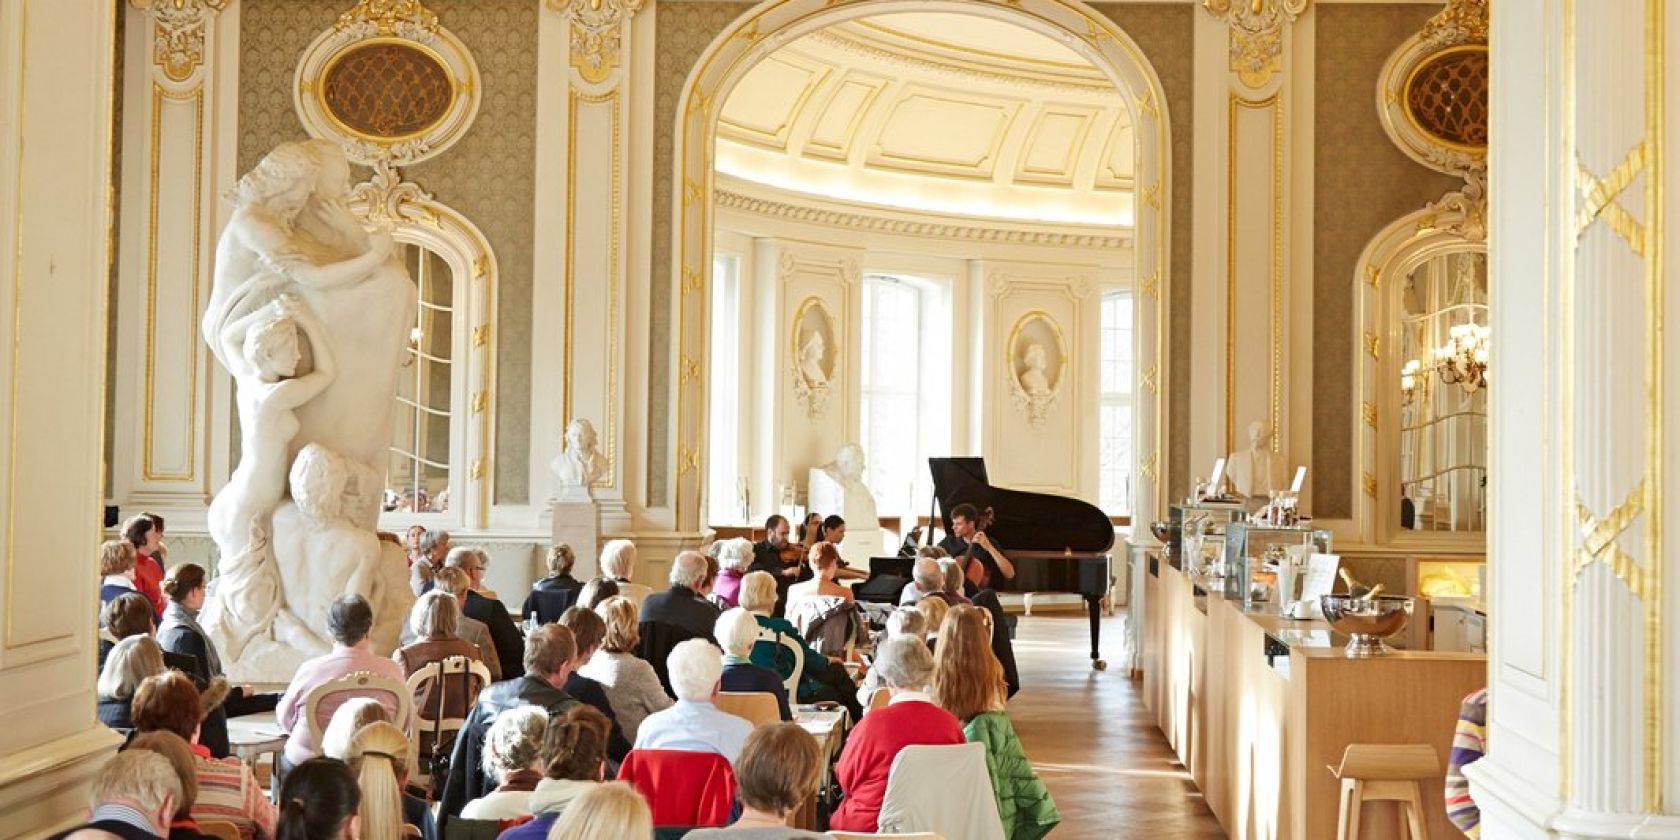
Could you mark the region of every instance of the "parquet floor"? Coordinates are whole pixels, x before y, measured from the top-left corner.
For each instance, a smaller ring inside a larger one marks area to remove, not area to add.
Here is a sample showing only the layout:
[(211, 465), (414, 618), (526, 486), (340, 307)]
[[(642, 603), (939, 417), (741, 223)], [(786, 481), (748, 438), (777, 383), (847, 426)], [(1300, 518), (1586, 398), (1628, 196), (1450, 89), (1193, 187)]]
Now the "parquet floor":
[(1054, 840), (1137, 838), (1221, 838), (1225, 836), (1184, 768), (1179, 764), (1141, 699), (1141, 684), (1132, 682), (1120, 668), (1123, 639), (1123, 613), (1104, 619), (1102, 651), (1114, 670), (1098, 672), (1088, 665), (1088, 622), (1082, 614), (1042, 614), (1021, 618), (1014, 646), (1023, 687), (1008, 708), (1028, 755), (1056, 801), (1063, 823), (1049, 836)]

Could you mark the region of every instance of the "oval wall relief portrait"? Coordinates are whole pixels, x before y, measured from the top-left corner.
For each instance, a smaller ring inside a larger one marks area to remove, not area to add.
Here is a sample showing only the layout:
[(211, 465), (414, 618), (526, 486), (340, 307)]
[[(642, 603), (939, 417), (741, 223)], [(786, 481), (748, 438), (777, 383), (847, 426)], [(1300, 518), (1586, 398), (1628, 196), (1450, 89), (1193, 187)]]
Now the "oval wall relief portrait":
[(1069, 359), (1061, 328), (1047, 313), (1035, 310), (1022, 315), (1011, 330), (1005, 347), (1007, 372), (1013, 401), (1025, 415), (1028, 422), (1037, 425), (1043, 423), (1055, 406), (1062, 388)]
[(801, 302), (791, 323), (791, 357), (793, 361), (794, 392), (797, 400), (803, 405), (808, 416), (814, 418), (822, 415), (826, 410), (828, 395), (838, 370), (839, 349), (837, 331), (833, 318), (824, 302), (818, 296), (810, 296)]

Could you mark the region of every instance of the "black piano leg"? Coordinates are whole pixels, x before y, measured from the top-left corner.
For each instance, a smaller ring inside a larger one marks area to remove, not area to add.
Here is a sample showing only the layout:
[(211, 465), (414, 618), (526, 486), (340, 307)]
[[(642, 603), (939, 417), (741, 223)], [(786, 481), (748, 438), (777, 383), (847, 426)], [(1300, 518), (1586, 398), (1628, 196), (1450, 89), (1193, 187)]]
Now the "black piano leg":
[(1101, 596), (1085, 595), (1087, 605), (1090, 630), (1092, 668), (1100, 671), (1106, 669), (1106, 661), (1100, 658), (1099, 646), (1101, 613)]

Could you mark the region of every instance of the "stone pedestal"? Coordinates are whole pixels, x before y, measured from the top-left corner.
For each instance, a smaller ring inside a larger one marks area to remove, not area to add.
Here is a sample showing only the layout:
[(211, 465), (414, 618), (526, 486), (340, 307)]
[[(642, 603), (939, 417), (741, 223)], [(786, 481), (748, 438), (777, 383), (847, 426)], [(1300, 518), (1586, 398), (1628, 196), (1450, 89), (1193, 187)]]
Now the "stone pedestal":
[(572, 573), (577, 580), (586, 581), (597, 576), (600, 545), (601, 524), (603, 516), (602, 504), (593, 500), (577, 501), (555, 501), (551, 503), (552, 539), (554, 544), (565, 543), (573, 549), (577, 560)]

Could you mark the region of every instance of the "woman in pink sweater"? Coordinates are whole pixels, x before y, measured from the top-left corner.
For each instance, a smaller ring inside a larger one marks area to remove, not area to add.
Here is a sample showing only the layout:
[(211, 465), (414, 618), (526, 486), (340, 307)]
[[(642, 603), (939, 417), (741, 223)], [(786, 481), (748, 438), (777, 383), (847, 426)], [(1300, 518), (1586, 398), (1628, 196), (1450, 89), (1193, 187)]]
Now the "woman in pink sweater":
[(900, 636), (884, 643), (878, 651), (874, 667), (891, 693), (888, 706), (869, 712), (852, 732), (834, 773), (846, 795), (830, 819), (831, 829), (867, 833), (876, 831), (892, 763), (901, 749), (914, 745), (959, 745), (965, 743), (961, 726), (954, 716), (933, 703), (925, 691), (933, 670), (933, 658), (922, 640)]

